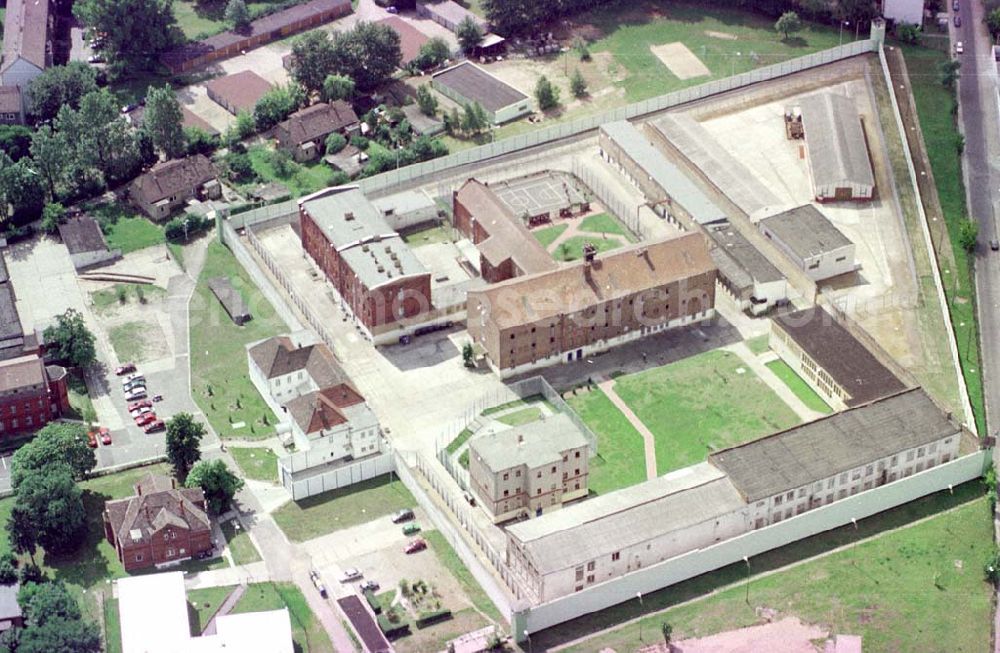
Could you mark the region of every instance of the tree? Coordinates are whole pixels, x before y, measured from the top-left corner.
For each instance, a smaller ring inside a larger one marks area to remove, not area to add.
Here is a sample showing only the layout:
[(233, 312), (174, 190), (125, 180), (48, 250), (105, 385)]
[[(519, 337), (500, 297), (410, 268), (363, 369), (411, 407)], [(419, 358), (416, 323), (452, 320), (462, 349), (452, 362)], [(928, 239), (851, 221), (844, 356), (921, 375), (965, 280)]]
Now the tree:
[(28, 626), (21, 632), (17, 649), (17, 653), (101, 653), (101, 636), (96, 624), (79, 620), (70, 620), (56, 618), (48, 620), (41, 626)]
[(916, 44), (918, 41), (920, 33), (920, 28), (918, 25), (907, 23), (897, 23), (895, 29), (897, 38), (905, 43)]
[(468, 134), (473, 135), (477, 134), (488, 128), (489, 124), (484, 109), (477, 103), (469, 103), (464, 106), (460, 124), (462, 131)]
[(802, 30), (802, 22), (798, 15), (795, 11), (785, 11), (778, 19), (775, 24), (775, 30), (783, 34), (783, 39), (788, 40), (790, 34)]
[(168, 84), (161, 88), (149, 87), (146, 97), (146, 106), (143, 118), (143, 128), (150, 136), (153, 146), (162, 150), (171, 158), (181, 157), (185, 152), (186, 146), (185, 137), (182, 125), (183, 115), (179, 102)]
[(670, 649), (671, 645), (673, 629), (671, 624), (667, 622), (661, 622), (661, 632), (664, 638), (665, 645)]
[(535, 96), (538, 106), (541, 111), (546, 111), (554, 108), (559, 105), (559, 89), (555, 87), (544, 75), (539, 78), (535, 88)]
[(18, 582), (18, 561), (12, 552), (8, 552), (0, 556), (0, 584), (7, 585), (11, 585)]
[(63, 222), (66, 211), (65, 207), (61, 204), (57, 203), (50, 203), (45, 205), (42, 212), (41, 228), (45, 233), (52, 234), (56, 232), (59, 225)]
[(1000, 8), (995, 8), (988, 13), (985, 21), (989, 31), (995, 40), (1000, 34)]
[(986, 579), (995, 585), (1000, 581), (1000, 548), (994, 545), (993, 550), (984, 567)]
[(25, 476), (35, 472), (43, 472), (51, 466), (66, 466), (76, 480), (83, 480), (96, 467), (96, 457), (93, 450), (87, 444), (87, 432), (83, 425), (75, 423), (53, 422), (40, 429), (32, 440), (20, 447), (14, 454), (11, 460), (11, 486), (15, 491)]
[(390, 27), (383, 24), (367, 22), (359, 22), (353, 29), (336, 33), (332, 39), (334, 72), (347, 76), (354, 80), (358, 89), (363, 92), (369, 92), (390, 79), (393, 72), (398, 68), (402, 58), (399, 35)]
[(9, 209), (13, 209), (12, 215), (29, 220), (38, 218), (44, 205), (44, 187), (38, 176), (30, 169), (28, 160), (24, 159), (14, 164), (7, 155), (0, 153), (0, 157), (3, 161), (0, 173), (0, 196), (5, 199), (4, 206), (0, 208), (0, 217), (6, 219), (9, 215)]
[(340, 152), (347, 144), (347, 139), (341, 134), (333, 131), (327, 138), (325, 144), (325, 152), (328, 154), (334, 154)]
[(473, 347), (471, 343), (464, 343), (462, 350), (463, 363), (465, 367), (470, 368), (474, 366), (474, 352)]
[(0, 125), (0, 150), (7, 154), (14, 163), (29, 154), (32, 139), (33, 131), (29, 128), (23, 125)]
[[(556, 3), (536, 0), (482, 0), (481, 5), (495, 32), (508, 36), (530, 32), (536, 32), (547, 22), (556, 17), (558, 10)], [(570, 12), (575, 8), (569, 7)]]
[(220, 142), (218, 135), (210, 133), (198, 127), (182, 127), (185, 143), (185, 150), (188, 155), (201, 154), (209, 154), (216, 150), (219, 146)]
[(330, 74), (323, 81), (321, 97), (325, 102), (331, 102), (339, 100), (350, 102), (354, 95), (355, 89), (354, 81), (349, 78), (342, 75)]
[(245, 0), (229, 0), (224, 11), (224, 18), (232, 27), (236, 32), (243, 32), (248, 28), (251, 22), (251, 18), (250, 13), (244, 1)]
[(335, 69), (335, 58), (334, 47), (328, 33), (324, 31), (319, 30), (308, 32), (294, 40), (292, 48), (292, 78), (311, 92), (318, 92), (324, 89), (324, 81)]
[(87, 26), (105, 34), (104, 51), (109, 61), (109, 70), (114, 75), (139, 69), (151, 68), (159, 54), (182, 41), (183, 36), (177, 27), (172, 7), (172, 0), (79, 0), (73, 4), (73, 14)]
[(451, 49), (447, 42), (439, 37), (433, 37), (427, 41), (421, 46), (418, 54), (411, 63), (422, 71), (436, 67), (451, 57)]
[(43, 335), (47, 350), (52, 351), (56, 360), (66, 361), (74, 366), (85, 367), (94, 363), (96, 359), (94, 340), (94, 336), (87, 327), (81, 314), (74, 309), (70, 308), (56, 318), (57, 322), (44, 330)]
[(37, 121), (53, 120), (62, 106), (69, 106), (74, 109), (78, 108), (80, 100), (85, 94), (97, 90), (97, 77), (95, 69), (86, 62), (72, 61), (64, 66), (53, 66), (46, 69), (32, 81), (27, 90), (28, 113)]
[[(59, 555), (74, 551), (84, 542), (87, 528), (86, 514), (82, 500), (82, 492), (73, 479), (71, 469), (66, 465), (52, 464), (43, 469), (24, 474), (15, 491), (15, 505), (12, 509), (7, 525), (9, 533), (23, 528), (30, 522), (30, 528), (20, 531), (16, 539), (22, 545), (30, 543), (29, 535), (34, 532), (35, 544), (42, 547), (47, 553)], [(11, 535), (12, 542), (16, 536)]]
[(573, 74), (570, 79), (570, 88), (573, 94), (577, 98), (581, 98), (587, 95), (587, 85), (585, 80), (579, 69), (575, 69)]
[(473, 17), (467, 15), (460, 21), (456, 27), (455, 32), (459, 45), (464, 53), (469, 54), (481, 43), (484, 35), (480, 26)]
[(189, 488), (201, 488), (204, 492), (209, 510), (215, 514), (220, 514), (226, 510), (236, 493), (244, 487), (244, 481), (233, 473), (222, 459), (218, 459), (210, 461), (200, 461), (192, 467), (184, 485)]
[(306, 94), (304, 88), (297, 83), (292, 82), (283, 86), (278, 86), (266, 92), (255, 105), (253, 114), (255, 126), (258, 131), (264, 131), (284, 120), (292, 113), (305, 104), (306, 100)]
[(50, 619), (78, 620), (82, 616), (80, 606), (61, 581), (41, 583), (29, 583), (19, 589), (17, 601), (22, 610), (24, 618), (33, 626), (42, 625)]
[(29, 555), (30, 559), (34, 563), (34, 553), (38, 539), (38, 530), (29, 512), (13, 511), (8, 518), (6, 526), (8, 541), (12, 550), (17, 553)]
[(31, 164), (43, 179), (46, 189), (46, 196), (49, 201), (54, 201), (57, 196), (57, 185), (62, 183), (66, 172), (65, 146), (63, 137), (55, 132), (47, 125), (43, 125), (33, 135), (30, 148)]
[(167, 422), (166, 442), (167, 452), (167, 458), (173, 468), (175, 476), (183, 481), (187, 476), (192, 467), (201, 457), (200, 448), (200, 443), (205, 433), (205, 427), (200, 423), (195, 421), (191, 414), (184, 412), (177, 414)]
[(962, 248), (967, 252), (973, 252), (976, 247), (979, 227), (978, 222), (969, 219), (965, 219), (960, 222), (959, 237), (959, 242)]
[(230, 152), (225, 157), (224, 162), (230, 179), (235, 182), (242, 183), (253, 180), (256, 176), (249, 155), (245, 152)]
[(416, 100), (421, 112), (425, 115), (432, 117), (435, 115), (438, 107), (438, 101), (432, 92), (428, 83), (418, 87), (416, 93)]
[(959, 71), (961, 64), (959, 60), (951, 59), (938, 63), (939, 80), (946, 88), (953, 89), (960, 76)]

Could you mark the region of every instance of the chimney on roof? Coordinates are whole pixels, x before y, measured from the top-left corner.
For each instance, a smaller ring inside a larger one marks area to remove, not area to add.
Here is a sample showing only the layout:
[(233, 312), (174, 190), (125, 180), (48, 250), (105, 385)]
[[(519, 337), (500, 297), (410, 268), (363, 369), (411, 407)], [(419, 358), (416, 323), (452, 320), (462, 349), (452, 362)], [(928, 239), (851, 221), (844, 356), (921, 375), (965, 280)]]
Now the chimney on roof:
[(355, 217), (353, 212), (345, 212), (344, 217), (346, 221), (352, 221), (356, 218)]
[(523, 434), (519, 433), (517, 437), (518, 446), (523, 445), (524, 441), (524, 437)]

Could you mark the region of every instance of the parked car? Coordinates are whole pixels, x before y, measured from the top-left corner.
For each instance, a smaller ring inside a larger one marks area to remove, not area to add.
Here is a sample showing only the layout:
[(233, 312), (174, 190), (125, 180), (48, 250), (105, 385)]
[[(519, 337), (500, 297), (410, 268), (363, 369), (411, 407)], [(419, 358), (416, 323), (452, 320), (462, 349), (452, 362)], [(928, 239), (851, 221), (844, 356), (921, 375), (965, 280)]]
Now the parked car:
[(475, 507), (476, 505), (476, 499), (469, 491), (463, 492), (463, 496), (469, 505)]
[(991, 250), (996, 251), (1000, 250), (1000, 240), (994, 239), (993, 238), (990, 242), (990, 246)]
[(87, 58), (87, 62), (91, 64), (97, 64), (105, 62), (105, 58), (100, 54), (94, 54)]
[(143, 430), (147, 434), (165, 430), (166, 428), (165, 423), (161, 420), (157, 420), (145, 426)]
[(122, 384), (123, 388), (132, 383), (138, 381), (145, 382), (145, 378), (142, 374), (135, 373), (131, 374), (122, 379)]
[(953, 0), (952, 7), (953, 7), (953, 11), (957, 12), (961, 9), (960, 8), (959, 0)]
[(144, 387), (139, 387), (132, 390), (126, 392), (126, 400), (130, 401), (142, 399), (146, 398), (147, 396), (146, 392)]
[(319, 573), (312, 569), (309, 573), (311, 581), (316, 588), (322, 598), (327, 598), (328, 594), (327, 590), (320, 577)]
[(88, 446), (91, 448), (97, 448), (98, 446), (97, 434), (93, 430), (88, 433)]
[(964, 46), (962, 41), (957, 41), (955, 44), (954, 48), (955, 54), (960, 55), (964, 53)]
[(402, 531), (404, 535), (411, 535), (418, 532), (422, 529), (419, 524), (415, 522), (411, 522), (403, 527)]
[(341, 583), (347, 583), (361, 578), (363, 574), (359, 569), (355, 568), (347, 568), (343, 573), (339, 579)]
[(99, 433), (102, 444), (107, 445), (112, 445), (112, 440), (109, 429), (106, 427), (100, 427)]
[(401, 523), (410, 520), (414, 519), (414, 513), (412, 509), (401, 509), (394, 514), (392, 518), (392, 523)]
[(153, 412), (150, 406), (146, 405), (134, 409), (130, 411), (130, 415), (137, 420), (141, 415), (146, 414)]
[(115, 373), (116, 375), (121, 376), (132, 373), (136, 371), (136, 367), (134, 363), (129, 362), (121, 365), (116, 368)]
[(127, 114), (135, 110), (139, 106), (132, 103), (122, 106), (120, 110), (121, 114)]
[(158, 418), (155, 413), (149, 412), (151, 413), (146, 413), (136, 418), (136, 423), (139, 427), (156, 422)]
[(145, 380), (137, 379), (123, 386), (123, 390), (127, 393), (140, 388), (145, 390), (146, 386)]
[(163, 399), (162, 395), (158, 394), (154, 394), (156, 395), (153, 395), (152, 400), (154, 402), (159, 402), (163, 400)]
[(956, 27), (961, 27), (961, 18), (959, 15), (955, 15), (953, 19), (954, 25)]
[(420, 538), (418, 538), (411, 541), (406, 545), (404, 549), (404, 553), (409, 554), (415, 553), (423, 550), (427, 548), (427, 544), (426, 541)]
[(147, 399), (136, 401), (128, 404), (128, 408), (129, 412), (140, 408), (152, 406), (152, 402)]
[(376, 592), (380, 587), (379, 583), (374, 580), (369, 579), (363, 581), (359, 586), (362, 592), (369, 591)]

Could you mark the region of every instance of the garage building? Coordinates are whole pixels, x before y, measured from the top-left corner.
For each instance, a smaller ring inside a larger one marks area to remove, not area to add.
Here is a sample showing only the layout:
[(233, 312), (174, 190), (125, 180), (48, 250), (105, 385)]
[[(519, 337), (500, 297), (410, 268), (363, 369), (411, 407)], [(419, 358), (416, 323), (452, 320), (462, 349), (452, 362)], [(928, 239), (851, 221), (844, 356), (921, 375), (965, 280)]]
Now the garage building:
[(812, 280), (819, 281), (854, 271), (857, 267), (855, 260), (855, 245), (812, 204), (806, 204), (761, 220), (757, 225), (764, 236), (770, 240), (799, 268)]
[(860, 116), (852, 99), (842, 95), (830, 93), (816, 93), (802, 99), (799, 106), (807, 149), (809, 167), (812, 176), (815, 199), (820, 202), (858, 200), (870, 200), (873, 196), (875, 182)]
[(491, 123), (499, 124), (511, 121), (532, 112), (532, 103), (528, 96), (473, 63), (466, 61), (432, 75), (432, 86), (447, 97), (462, 105), (477, 103), (483, 107)]
[(246, 70), (241, 72), (214, 79), (206, 83), (207, 95), (212, 100), (234, 115), (238, 115), (241, 111), (253, 111), (257, 102), (272, 88), (272, 84), (251, 70)]

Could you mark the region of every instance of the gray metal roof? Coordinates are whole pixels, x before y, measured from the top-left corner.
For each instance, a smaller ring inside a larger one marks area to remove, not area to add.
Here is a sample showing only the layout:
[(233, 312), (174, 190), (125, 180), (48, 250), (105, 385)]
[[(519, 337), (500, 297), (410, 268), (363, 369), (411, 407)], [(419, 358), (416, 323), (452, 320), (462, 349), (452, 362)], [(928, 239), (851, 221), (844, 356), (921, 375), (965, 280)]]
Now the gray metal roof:
[(401, 238), (388, 224), (380, 212), (356, 186), (324, 190), (303, 199), (301, 204), (366, 287), (370, 289), (406, 276), (425, 274), (428, 272)]
[(853, 244), (850, 240), (812, 204), (806, 204), (761, 220), (758, 226), (765, 227), (798, 256), (804, 260), (816, 256), (832, 252)]
[(850, 98), (837, 94), (820, 92), (801, 99), (800, 106), (809, 162), (815, 187), (848, 183), (874, 186), (874, 179), (865, 138), (856, 106)]
[(22, 616), (22, 611), (17, 600), (17, 595), (21, 586), (16, 582), (12, 584), (0, 585), (0, 619), (4, 620), (17, 618)]
[(741, 445), (710, 454), (709, 461), (726, 473), (749, 503), (804, 486), (877, 461), (881, 459), (961, 433), (961, 428), (936, 406), (922, 389), (915, 388)]
[(447, 87), (470, 102), (478, 102), (486, 111), (495, 112), (528, 99), (526, 95), (471, 62), (466, 61), (432, 75), (432, 81)]
[(650, 177), (698, 223), (705, 224), (727, 219), (726, 214), (720, 209), (676, 166), (666, 159), (664, 154), (654, 147), (642, 133), (626, 120), (603, 124), (600, 128), (640, 166)]
[(572, 449), (589, 447), (588, 441), (567, 415), (555, 414), (521, 426), (513, 427), (494, 421), (469, 442), (470, 457), (475, 456), (489, 469), (495, 472), (517, 466), (524, 465), (534, 467), (561, 460), (562, 452)]
[(706, 230), (718, 247), (731, 257), (736, 264), (757, 283), (766, 283), (780, 280), (785, 278), (780, 271), (729, 222), (707, 226)]
[(660, 119), (649, 123), (677, 148), (712, 181), (715, 186), (746, 213), (751, 214), (766, 207), (781, 204), (780, 200), (761, 181), (698, 122), (686, 114), (670, 114)]
[(435, 201), (425, 192), (421, 190), (407, 190), (370, 201), (384, 216), (387, 211), (397, 214), (406, 214), (411, 212), (432, 209), (436, 207)]
[(555, 512), (509, 526), (506, 530), (524, 549), (539, 572), (545, 574), (576, 566), (619, 551), (740, 509), (745, 503), (733, 485), (720, 470), (706, 463), (700, 463), (643, 483), (578, 503)]

